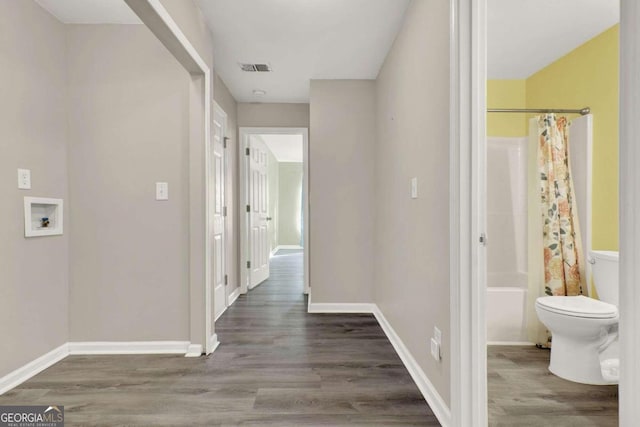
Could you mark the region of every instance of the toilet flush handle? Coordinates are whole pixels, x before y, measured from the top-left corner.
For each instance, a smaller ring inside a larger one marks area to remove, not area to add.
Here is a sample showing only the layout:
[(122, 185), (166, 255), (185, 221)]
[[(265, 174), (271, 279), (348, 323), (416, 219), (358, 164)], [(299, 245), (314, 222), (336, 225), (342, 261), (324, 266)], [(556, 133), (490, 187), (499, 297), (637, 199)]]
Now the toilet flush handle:
[(590, 264), (594, 265), (596, 262), (596, 260), (590, 257), (587, 257), (587, 262)]

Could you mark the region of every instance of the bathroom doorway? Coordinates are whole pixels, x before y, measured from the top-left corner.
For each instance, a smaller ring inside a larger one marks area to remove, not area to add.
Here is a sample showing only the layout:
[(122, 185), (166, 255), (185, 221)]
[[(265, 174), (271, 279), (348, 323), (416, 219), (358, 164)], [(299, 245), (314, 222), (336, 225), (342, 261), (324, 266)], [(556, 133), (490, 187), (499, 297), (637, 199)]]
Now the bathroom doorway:
[[(486, 177), (487, 283), (484, 306), (487, 328), (487, 368), (489, 425), (618, 425), (618, 387), (604, 372), (595, 379), (583, 375), (581, 355), (587, 353), (575, 339), (575, 357), (569, 367), (558, 369), (558, 360), (565, 341), (561, 340), (567, 323), (561, 324), (562, 333), (539, 312), (542, 297), (552, 298), (555, 304), (559, 295), (582, 295), (585, 303), (600, 303), (591, 274), (592, 250), (617, 251), (617, 156), (618, 52), (619, 8), (614, 3), (604, 1), (578, 5), (553, 5), (555, 18), (549, 18), (543, 5), (520, 0), (510, 2), (487, 0), (487, 102)], [(550, 129), (558, 129), (565, 123), (567, 142), (567, 170), (571, 175), (567, 204), (544, 204), (544, 180), (553, 185), (554, 177), (545, 177), (544, 141)], [(564, 259), (556, 266), (568, 275), (575, 270), (578, 287), (570, 291), (555, 288), (552, 253), (558, 248), (548, 237), (547, 208), (552, 209), (570, 209), (571, 229), (560, 227), (559, 234), (570, 232), (570, 238), (558, 237), (559, 241), (574, 245), (575, 261)], [(617, 338), (617, 307), (598, 318), (607, 334)], [(564, 19), (563, 30), (572, 34), (561, 41), (550, 19)], [(588, 322), (595, 322), (591, 314), (579, 308), (569, 318), (586, 317)], [(589, 361), (600, 363), (595, 349)], [(551, 358), (554, 347), (552, 335), (556, 336), (554, 364)], [(601, 50), (605, 56), (592, 56)], [(567, 23), (566, 16), (577, 17)], [(561, 306), (557, 311), (567, 315)], [(600, 307), (613, 307), (604, 302)], [(610, 345), (607, 338), (601, 344)], [(546, 24), (540, 28), (541, 18)]]

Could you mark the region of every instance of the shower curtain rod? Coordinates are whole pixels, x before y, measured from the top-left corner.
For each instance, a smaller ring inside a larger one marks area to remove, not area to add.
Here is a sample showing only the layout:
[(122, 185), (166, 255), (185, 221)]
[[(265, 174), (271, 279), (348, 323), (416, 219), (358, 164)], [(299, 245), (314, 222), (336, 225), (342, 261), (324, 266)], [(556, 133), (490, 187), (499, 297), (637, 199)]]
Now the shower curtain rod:
[(586, 107), (581, 109), (487, 109), (487, 112), (492, 113), (555, 113), (574, 114), (578, 114), (585, 115), (590, 114), (590, 107)]

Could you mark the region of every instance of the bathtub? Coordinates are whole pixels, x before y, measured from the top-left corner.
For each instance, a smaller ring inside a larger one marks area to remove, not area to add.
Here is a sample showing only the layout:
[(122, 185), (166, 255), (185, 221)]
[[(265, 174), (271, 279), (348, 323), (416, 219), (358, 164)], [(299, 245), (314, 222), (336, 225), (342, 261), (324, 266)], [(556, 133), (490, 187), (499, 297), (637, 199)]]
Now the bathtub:
[(486, 312), (487, 330), (487, 344), (523, 344), (528, 343), (526, 318), (527, 320), (527, 276), (523, 273), (488, 273), (487, 278)]

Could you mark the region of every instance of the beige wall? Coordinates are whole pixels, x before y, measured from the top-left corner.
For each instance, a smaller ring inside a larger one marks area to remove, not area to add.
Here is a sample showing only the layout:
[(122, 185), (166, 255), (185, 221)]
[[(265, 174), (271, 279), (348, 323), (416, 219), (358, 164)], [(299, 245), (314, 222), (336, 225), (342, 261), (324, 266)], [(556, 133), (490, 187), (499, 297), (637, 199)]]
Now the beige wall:
[(375, 82), (371, 80), (312, 80), (310, 94), (310, 144), (309, 148), (310, 220), (310, 275), (311, 299), (313, 303), (372, 302), (374, 219), (374, 185), (375, 111)]
[[(145, 26), (78, 25), (68, 27), (70, 153), (69, 164), (71, 203), (71, 302), (70, 335), (72, 341), (189, 340), (189, 156), (189, 75)], [(155, 201), (155, 184), (158, 180), (169, 182), (169, 201)]]
[(238, 126), (243, 127), (309, 127), (309, 104), (283, 103), (238, 103)]
[(301, 215), (301, 193), (303, 182), (303, 163), (285, 162), (281, 162), (278, 167), (279, 173), (278, 208), (278, 245), (300, 245), (301, 239), (301, 231), (298, 225)]
[[(375, 301), (444, 400), (450, 404), (449, 242), (449, 155), (449, 20), (449, 3), (439, 0), (414, 0), (407, 11), (404, 24), (379, 74), (376, 85), (377, 121), (376, 167), (375, 246)], [(438, 363), (429, 354), (429, 342), (434, 326), (440, 327), (443, 335), (442, 361)], [(413, 176), (419, 179), (419, 199), (410, 199), (410, 180)]]
[[(65, 28), (33, 1), (0, 0), (0, 88), (0, 196), (0, 326), (2, 349), (0, 356), (0, 377), (59, 346), (68, 341), (68, 257), (69, 225), (67, 159)], [(24, 238), (23, 201), (24, 196), (64, 198), (65, 204), (64, 236)], [(32, 190), (17, 190), (17, 168), (31, 169)]]
[(223, 80), (216, 74), (214, 78), (214, 99), (227, 115), (227, 122), (226, 135), (229, 139), (227, 143), (227, 157), (225, 203), (227, 207), (226, 228), (226, 240), (227, 250), (226, 267), (229, 283), (227, 292), (232, 292), (240, 286), (240, 273), (239, 268), (240, 250), (237, 238), (232, 237), (240, 235), (239, 222), (237, 218), (239, 211), (239, 193), (237, 184), (238, 176), (238, 145), (237, 122), (237, 103), (229, 91)]

